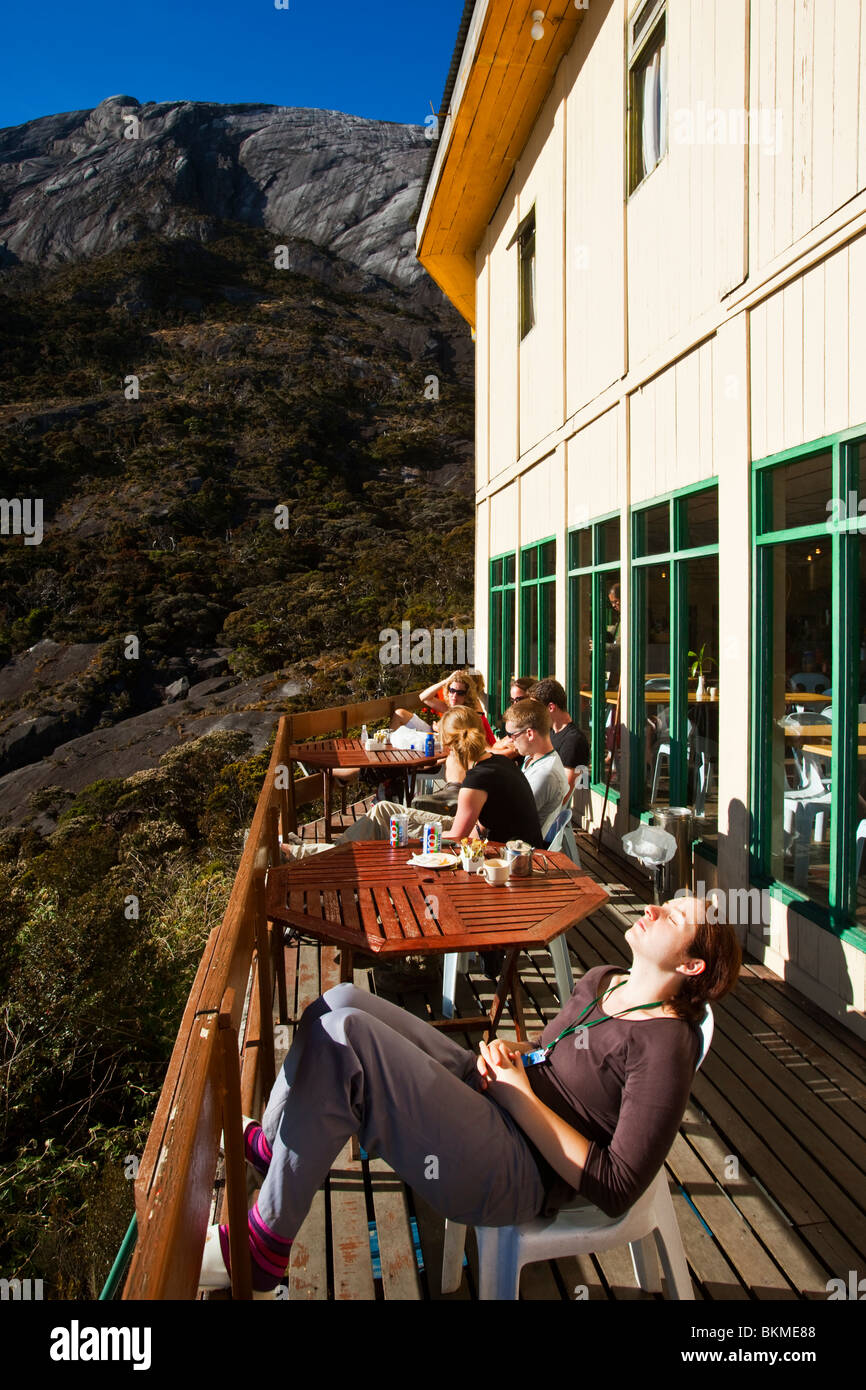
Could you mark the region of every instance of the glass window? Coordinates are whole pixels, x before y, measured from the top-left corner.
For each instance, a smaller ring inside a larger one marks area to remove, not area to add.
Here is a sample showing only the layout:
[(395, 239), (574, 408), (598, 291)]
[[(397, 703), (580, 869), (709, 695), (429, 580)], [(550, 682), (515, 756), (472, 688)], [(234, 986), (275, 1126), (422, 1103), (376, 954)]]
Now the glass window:
[(515, 653), (516, 588), (514, 583), (515, 567), (515, 555), (497, 558), (491, 564), (489, 689), (490, 704), (489, 713), (491, 723), (498, 723), (509, 702), (509, 688)]
[[(866, 613), (866, 562), (860, 530), (859, 487), (865, 441), (839, 439), (818, 445), (808, 456), (757, 463), (756, 555), (757, 603), (753, 660), (756, 668), (753, 761), (753, 855), (757, 869), (830, 911), (825, 925), (833, 931), (851, 920), (866, 927), (866, 881), (863, 877), (863, 846), (866, 841)], [(790, 539), (793, 528), (802, 528), (806, 534)]]
[(679, 549), (694, 548), (718, 544), (719, 537), (718, 520), (718, 502), (716, 489), (711, 489), (692, 494), (683, 499), (681, 505), (681, 517), (682, 533), (679, 544)]
[[(718, 493), (716, 484), (634, 512), (634, 684), (632, 688), (631, 742), (633, 751), (632, 796), (634, 814), (655, 806), (688, 804), (693, 810), (702, 838), (712, 841), (717, 837), (718, 815), (719, 667), (719, 574), (717, 553), (694, 555), (695, 550), (718, 545)], [(672, 548), (671, 526), (678, 545)]]
[(599, 542), (599, 562), (605, 562), (619, 561), (620, 557), (620, 522), (617, 517), (599, 525), (597, 529)]
[(828, 506), (833, 495), (832, 474), (832, 451), (824, 452), (765, 470), (763, 476), (764, 529), (776, 531), (790, 530), (797, 527), (826, 524), (830, 513)]
[(634, 552), (636, 557), (668, 553), (671, 547), (670, 530), (670, 507), (667, 503), (635, 512), (634, 539)]
[(520, 320), (520, 338), (524, 338), (536, 323), (536, 249), (535, 214), (534, 209), (521, 228), (518, 238), (519, 248)]
[(768, 556), (773, 618), (770, 630), (770, 776), (771, 780), (770, 865), (772, 875), (824, 903), (829, 902), (830, 846), (829, 836), (833, 722), (826, 709), (833, 709), (827, 692), (831, 687), (830, 666), (832, 647), (831, 614), (833, 603), (830, 548), (824, 547), (819, 555), (810, 540), (773, 546)]
[(602, 555), (614, 535), (618, 546), (620, 519), (614, 518), (571, 533), (569, 537), (569, 647), (568, 698), (572, 718), (588, 734), (591, 750), (591, 775), (594, 783), (603, 784), (610, 775), (610, 787), (616, 793), (620, 787), (619, 770), (620, 729), (617, 713), (620, 684), (620, 570), (617, 564), (593, 563), (593, 550)]
[(655, 0), (648, 0), (632, 23), (630, 39), (629, 83), (630, 108), (629, 191), (634, 191), (643, 180), (657, 165), (667, 149), (667, 67), (666, 22), (664, 5)]
[(555, 580), (556, 558), (556, 542), (550, 540), (531, 545), (521, 552), (521, 611), (520, 674), (540, 678), (556, 675), (556, 585)]

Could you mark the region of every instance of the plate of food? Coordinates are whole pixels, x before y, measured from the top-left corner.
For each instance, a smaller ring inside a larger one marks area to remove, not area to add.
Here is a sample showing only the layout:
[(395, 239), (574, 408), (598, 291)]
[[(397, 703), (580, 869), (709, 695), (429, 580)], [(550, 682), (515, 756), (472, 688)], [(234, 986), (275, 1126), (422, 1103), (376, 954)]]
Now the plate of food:
[(443, 852), (429, 852), (425, 853), (416, 853), (408, 862), (415, 866), (430, 869), (437, 869), (458, 866), (460, 861), (453, 853)]

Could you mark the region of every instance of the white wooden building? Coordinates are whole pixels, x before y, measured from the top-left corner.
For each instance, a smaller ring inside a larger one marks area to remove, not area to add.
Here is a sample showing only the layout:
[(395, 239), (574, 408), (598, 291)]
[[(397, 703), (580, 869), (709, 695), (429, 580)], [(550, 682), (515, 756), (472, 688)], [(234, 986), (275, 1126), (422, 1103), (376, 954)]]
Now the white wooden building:
[(476, 650), (500, 715), (511, 674), (556, 676), (565, 686), (574, 718), (592, 733), (592, 794), (597, 822), (608, 782), (611, 833), (622, 834), (658, 807), (683, 804), (696, 810), (695, 880), (717, 885), (751, 952), (866, 1037), (866, 879), (859, 879), (866, 815), (866, 565), (860, 533), (860, 469), (866, 457), (866, 6), (861, 0), (552, 0), (539, 18), (544, 0), (479, 0), (466, 6), (418, 227), (418, 258), (474, 328), (477, 350), (476, 487), (477, 506)]

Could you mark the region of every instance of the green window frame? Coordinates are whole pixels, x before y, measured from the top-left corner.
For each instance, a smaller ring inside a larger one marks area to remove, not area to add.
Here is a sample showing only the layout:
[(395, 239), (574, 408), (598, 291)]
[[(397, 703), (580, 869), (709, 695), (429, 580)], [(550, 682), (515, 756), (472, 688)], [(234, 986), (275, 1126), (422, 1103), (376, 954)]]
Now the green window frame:
[[(630, 679), (629, 685), (630, 809), (635, 818), (646, 819), (651, 812), (647, 803), (645, 762), (646, 716), (644, 657), (647, 645), (646, 614), (647, 570), (665, 563), (669, 588), (670, 648), (669, 805), (685, 804), (688, 781), (688, 743), (686, 733), (688, 721), (688, 651), (687, 566), (690, 561), (719, 554), (719, 543), (688, 546), (688, 500), (713, 493), (718, 497), (718, 484), (716, 479), (688, 486), (631, 508)], [(648, 534), (647, 513), (666, 505), (668, 510), (667, 547), (654, 547)]]
[[(753, 882), (769, 889), (773, 896), (860, 950), (866, 951), (866, 932), (856, 921), (856, 840), (846, 832), (857, 816), (861, 622), (859, 580), (864, 518), (849, 501), (860, 494), (858, 449), (866, 443), (866, 423), (758, 460), (752, 463), (752, 507), (753, 601), (751, 706), (752, 754), (750, 869)], [(806, 541), (821, 543), (831, 550), (831, 653), (833, 724), (830, 799), (829, 903), (816, 902), (810, 894), (773, 876), (771, 864), (772, 812), (772, 650), (765, 636), (773, 617), (772, 551), (776, 545)], [(806, 525), (774, 529), (768, 480), (773, 469), (821, 453), (831, 453), (831, 496), (827, 500), (827, 519)]]
[(510, 551), (493, 558), (490, 563), (489, 650), (489, 716), (491, 724), (498, 724), (506, 707), (514, 663), (516, 627), (516, 551)]
[[(578, 592), (580, 581), (589, 578), (591, 582), (591, 635), (592, 647), (591, 674), (592, 707), (589, 730), (590, 740), (590, 778), (593, 789), (604, 792), (604, 771), (603, 760), (607, 707), (605, 683), (605, 600), (611, 582), (620, 582), (621, 562), (618, 550), (615, 559), (605, 559), (604, 552), (605, 528), (612, 522), (620, 523), (620, 512), (613, 512), (595, 519), (585, 526), (572, 529), (568, 536), (567, 596), (568, 604), (568, 655), (566, 688), (572, 717), (579, 723), (578, 713), (581, 703), (579, 661), (580, 626)], [(580, 564), (580, 537), (589, 533), (590, 563)], [(613, 803), (619, 800), (619, 790), (611, 786), (609, 798)]]
[[(539, 679), (555, 675), (556, 541), (554, 537), (549, 537), (520, 549), (520, 614), (519, 675), (532, 675)], [(533, 654), (533, 631), (535, 635), (535, 654)]]

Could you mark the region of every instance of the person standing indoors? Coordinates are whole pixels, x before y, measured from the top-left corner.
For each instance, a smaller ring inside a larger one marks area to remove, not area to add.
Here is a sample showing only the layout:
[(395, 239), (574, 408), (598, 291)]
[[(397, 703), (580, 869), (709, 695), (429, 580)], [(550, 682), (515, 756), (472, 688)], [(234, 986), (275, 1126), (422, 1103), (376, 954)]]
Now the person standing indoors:
[(552, 677), (539, 681), (532, 691), (532, 697), (542, 703), (549, 712), (551, 723), (550, 738), (553, 746), (558, 752), (566, 772), (568, 787), (565, 799), (569, 799), (573, 794), (578, 768), (589, 766), (590, 752), (587, 736), (573, 721), (567, 707), (567, 698), (563, 686)]

